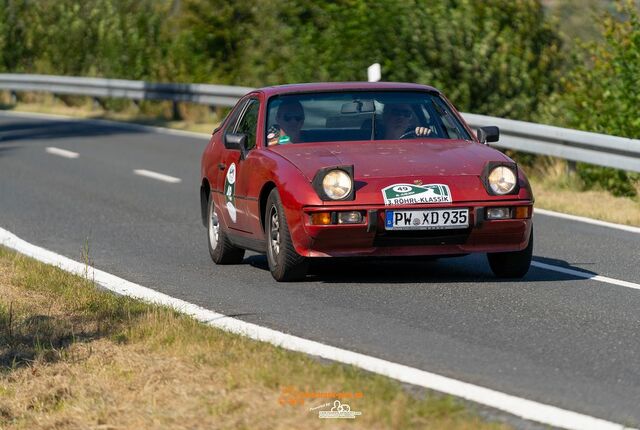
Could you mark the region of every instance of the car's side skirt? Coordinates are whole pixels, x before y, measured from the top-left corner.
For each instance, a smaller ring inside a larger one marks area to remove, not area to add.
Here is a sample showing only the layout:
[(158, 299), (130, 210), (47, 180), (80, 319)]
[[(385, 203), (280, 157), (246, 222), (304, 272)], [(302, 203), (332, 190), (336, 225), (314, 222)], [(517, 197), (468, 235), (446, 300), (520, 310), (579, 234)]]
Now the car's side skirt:
[(266, 253), (266, 244), (264, 240), (260, 240), (239, 235), (232, 232), (227, 232), (229, 239), (233, 244), (235, 246), (249, 250), (261, 253)]

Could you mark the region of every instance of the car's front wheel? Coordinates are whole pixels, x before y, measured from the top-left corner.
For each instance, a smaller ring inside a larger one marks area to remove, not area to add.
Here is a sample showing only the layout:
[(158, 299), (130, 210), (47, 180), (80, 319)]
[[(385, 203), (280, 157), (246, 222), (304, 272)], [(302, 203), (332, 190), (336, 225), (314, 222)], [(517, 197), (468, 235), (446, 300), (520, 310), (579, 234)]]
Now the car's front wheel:
[(207, 221), (208, 241), (208, 247), (212, 260), (217, 264), (237, 264), (243, 261), (245, 250), (234, 246), (229, 240), (227, 235), (221, 223), (213, 201), (213, 196), (209, 196)]
[(267, 200), (265, 211), (265, 233), (268, 263), (272, 276), (278, 281), (294, 281), (303, 279), (306, 275), (308, 270), (308, 260), (296, 252), (292, 242), (282, 203), (277, 189), (273, 188)]
[(496, 277), (503, 278), (521, 278), (525, 276), (529, 269), (531, 264), (534, 238), (533, 240), (533, 229), (532, 227), (529, 239), (529, 243), (527, 247), (520, 251), (496, 253), (488, 253), (487, 255), (489, 264)]

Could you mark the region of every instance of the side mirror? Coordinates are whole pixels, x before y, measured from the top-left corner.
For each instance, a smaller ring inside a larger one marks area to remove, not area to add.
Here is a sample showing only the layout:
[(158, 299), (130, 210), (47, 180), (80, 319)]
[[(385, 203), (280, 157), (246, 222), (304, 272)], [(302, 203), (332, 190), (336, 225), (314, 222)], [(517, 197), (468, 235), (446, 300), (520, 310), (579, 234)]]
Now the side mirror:
[(480, 127), (477, 131), (477, 137), (480, 143), (486, 144), (489, 142), (497, 142), (499, 139), (499, 128), (496, 126), (487, 126), (485, 127)]
[(247, 135), (243, 133), (227, 133), (224, 137), (224, 144), (226, 149), (239, 150), (243, 159), (246, 155), (246, 151)]

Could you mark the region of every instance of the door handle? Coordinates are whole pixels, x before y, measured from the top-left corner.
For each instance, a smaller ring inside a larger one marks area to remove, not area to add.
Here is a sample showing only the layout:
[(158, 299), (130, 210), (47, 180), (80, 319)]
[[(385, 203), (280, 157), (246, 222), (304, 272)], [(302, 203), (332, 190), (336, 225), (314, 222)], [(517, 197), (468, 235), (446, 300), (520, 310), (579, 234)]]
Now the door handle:
[(226, 166), (226, 164), (224, 163), (220, 163), (219, 162), (218, 167), (221, 170), (225, 170)]

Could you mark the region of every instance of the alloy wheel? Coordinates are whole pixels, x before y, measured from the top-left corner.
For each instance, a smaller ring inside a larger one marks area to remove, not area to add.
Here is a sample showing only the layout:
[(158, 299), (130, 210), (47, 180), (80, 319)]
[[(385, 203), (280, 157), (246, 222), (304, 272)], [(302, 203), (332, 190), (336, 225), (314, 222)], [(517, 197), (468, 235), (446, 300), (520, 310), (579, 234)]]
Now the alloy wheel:
[(279, 254), (280, 250), (280, 230), (278, 212), (275, 206), (271, 208), (270, 217), (270, 229), (269, 233), (270, 241), (270, 245), (274, 258)]
[[(216, 249), (219, 239), (219, 229), (220, 227), (218, 217), (216, 213), (214, 208), (211, 206), (208, 228), (208, 234), (211, 248)], [(209, 203), (212, 205), (213, 206), (213, 203)]]

